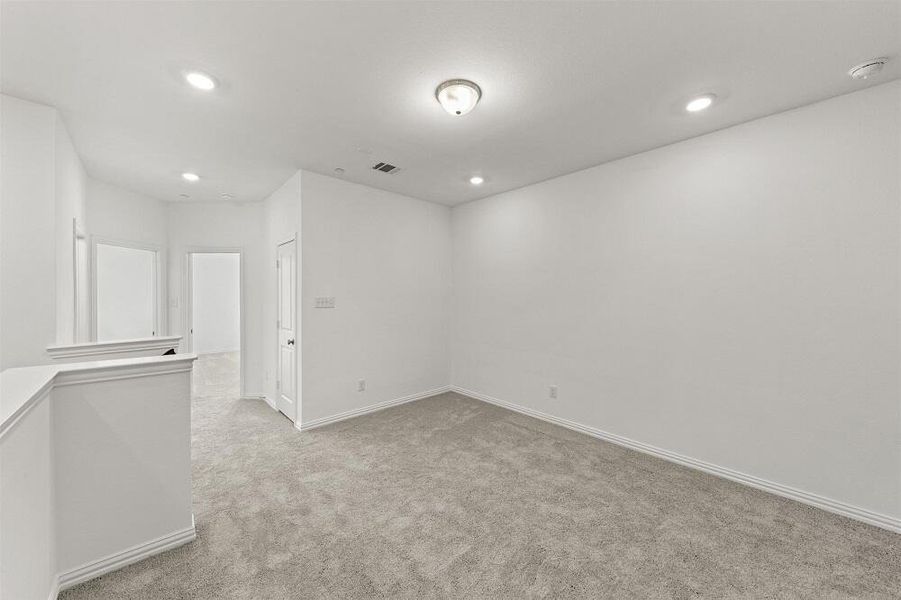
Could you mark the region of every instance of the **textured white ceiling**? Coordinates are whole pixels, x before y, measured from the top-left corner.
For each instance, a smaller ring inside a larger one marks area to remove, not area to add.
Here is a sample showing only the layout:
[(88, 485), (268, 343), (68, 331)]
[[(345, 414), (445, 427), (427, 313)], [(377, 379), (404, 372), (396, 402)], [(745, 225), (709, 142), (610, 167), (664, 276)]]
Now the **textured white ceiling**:
[[(182, 192), (197, 200), (216, 200), (225, 192), (240, 200), (261, 200), (299, 168), (331, 175), (336, 167), (345, 168), (344, 179), (443, 203), (455, 204), (500, 192), (901, 76), (901, 2), (566, 2), (506, 3), (410, 2), (251, 3), (231, 2), (2, 2), (2, 91), (58, 107), (89, 172), (95, 177), (158, 198), (179, 201)], [(453, 119), (438, 106), (432, 92), (442, 80), (460, 77), (472, 79), (483, 88), (483, 101), (470, 115)], [(879, 78), (854, 83), (845, 72), (856, 63), (883, 54), (895, 59)], [(210, 95), (188, 88), (178, 77), (183, 68), (199, 68), (214, 74), (223, 85)], [(723, 100), (706, 112), (690, 115), (681, 110), (687, 97), (713, 91)], [(371, 162), (389, 160), (404, 170), (391, 176), (370, 171)], [(184, 183), (178, 175), (188, 169), (205, 177), (199, 184)], [(474, 173), (486, 177), (480, 188), (467, 183)]]

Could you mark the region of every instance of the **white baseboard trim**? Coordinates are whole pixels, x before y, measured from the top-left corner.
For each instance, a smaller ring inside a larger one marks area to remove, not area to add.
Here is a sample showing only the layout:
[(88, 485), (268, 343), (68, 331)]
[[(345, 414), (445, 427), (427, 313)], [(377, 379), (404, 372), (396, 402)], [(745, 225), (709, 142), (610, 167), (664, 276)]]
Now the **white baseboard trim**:
[(570, 429), (624, 447), (714, 475), (809, 505), (833, 513), (901, 534), (901, 519), (878, 513), (842, 502), (696, 459), (585, 425), (502, 400), (474, 391), (455, 386), (450, 386), (453, 392)]
[(278, 409), (276, 405), (274, 400), (267, 395), (263, 395), (262, 398), (273, 410), (277, 411)]
[(58, 596), (61, 591), (59, 583), (59, 576), (54, 576), (51, 586), (51, 588), (48, 596), (48, 600), (57, 600)]
[(375, 404), (330, 416), (324, 417), (295, 425), (295, 427), (301, 431), (307, 431), (330, 424), (375, 412), (394, 406), (430, 397), (451, 391), (451, 386), (444, 386), (415, 394), (381, 402)]
[(196, 537), (196, 530), (192, 514), (192, 523), (190, 527), (177, 531), (145, 543), (134, 546), (125, 550), (86, 564), (58, 576), (57, 590), (61, 591), (99, 576), (193, 541)]

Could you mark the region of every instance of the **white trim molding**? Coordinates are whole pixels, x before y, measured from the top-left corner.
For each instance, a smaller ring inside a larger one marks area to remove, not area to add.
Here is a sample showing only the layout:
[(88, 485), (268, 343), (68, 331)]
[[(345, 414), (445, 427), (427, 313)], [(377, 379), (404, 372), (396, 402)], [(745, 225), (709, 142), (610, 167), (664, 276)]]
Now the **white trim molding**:
[(57, 575), (52, 582), (50, 591), (48, 595), (48, 600), (57, 600), (59, 594), (61, 590), (59, 583), (59, 578)]
[(430, 390), (399, 398), (388, 400), (364, 407), (317, 419), (308, 422), (295, 424), (296, 428), (301, 431), (307, 431), (330, 424), (368, 414), (406, 403), (427, 398), (451, 391), (451, 386), (444, 386)]
[(5, 401), (0, 407), (0, 440), (20, 418), (49, 396), (52, 389), (69, 385), (133, 378), (192, 371), (195, 355), (182, 354), (180, 355), (143, 357), (54, 365), (45, 365), (7, 369), (0, 373), (0, 393)]
[(525, 407), (478, 392), (451, 385), (451, 391), (470, 398), (498, 406), (512, 411), (573, 430), (617, 445), (736, 482), (830, 512), (901, 534), (901, 519), (878, 513), (819, 495), (757, 477), (640, 442), (585, 425)]
[(119, 355), (115, 358), (128, 358), (138, 356), (152, 356), (161, 355), (169, 349), (178, 350), (181, 336), (158, 336), (154, 337), (98, 342), (48, 346), (46, 351), (54, 360), (90, 357), (96, 357), (104, 359), (110, 358), (110, 355)]
[(132, 547), (81, 566), (58, 576), (58, 590), (61, 591), (102, 575), (140, 561), (155, 555), (191, 542), (196, 538), (196, 531), (193, 514), (191, 523), (189, 527)]

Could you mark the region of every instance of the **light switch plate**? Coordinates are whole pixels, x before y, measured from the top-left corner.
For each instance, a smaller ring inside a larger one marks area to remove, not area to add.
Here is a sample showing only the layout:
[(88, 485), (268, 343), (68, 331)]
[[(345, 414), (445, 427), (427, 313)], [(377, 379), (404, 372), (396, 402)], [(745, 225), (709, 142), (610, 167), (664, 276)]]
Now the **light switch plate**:
[(335, 297), (316, 297), (314, 308), (335, 308)]

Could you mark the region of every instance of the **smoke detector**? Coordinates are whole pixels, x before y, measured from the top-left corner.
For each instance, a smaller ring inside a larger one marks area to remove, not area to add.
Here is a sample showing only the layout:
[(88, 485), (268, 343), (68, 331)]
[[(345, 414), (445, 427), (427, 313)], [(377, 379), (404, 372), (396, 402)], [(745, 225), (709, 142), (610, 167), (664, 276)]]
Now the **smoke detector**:
[(848, 74), (852, 79), (859, 80), (866, 79), (877, 74), (882, 70), (888, 59), (884, 57), (869, 60), (854, 67), (849, 70)]

